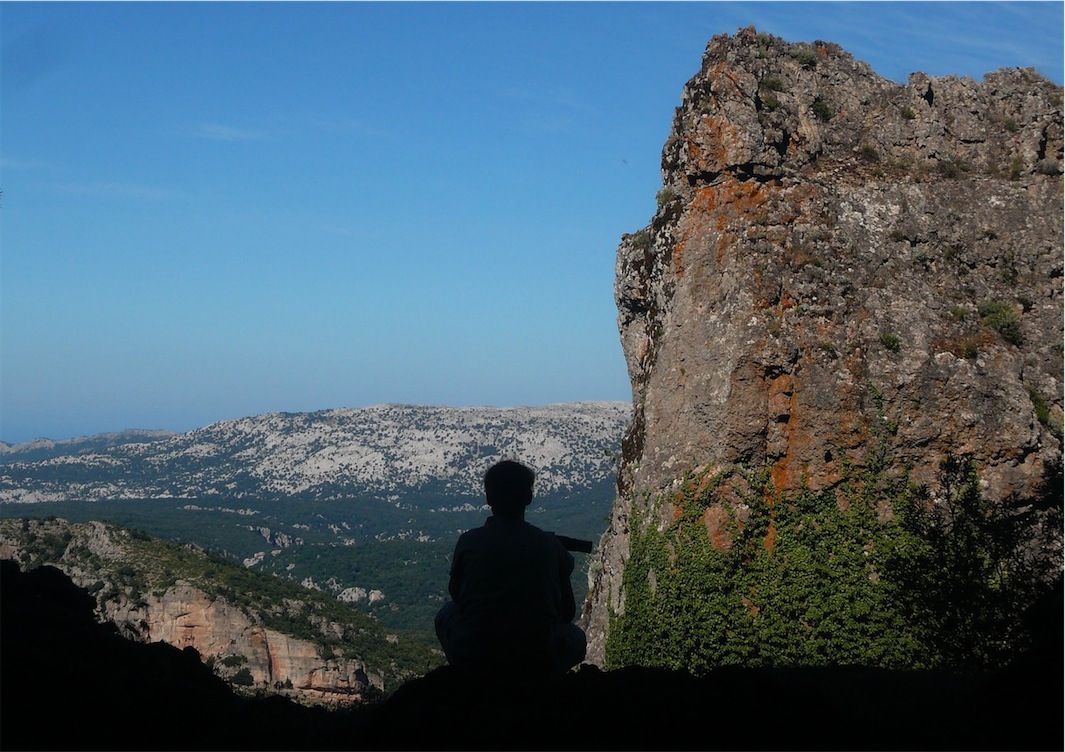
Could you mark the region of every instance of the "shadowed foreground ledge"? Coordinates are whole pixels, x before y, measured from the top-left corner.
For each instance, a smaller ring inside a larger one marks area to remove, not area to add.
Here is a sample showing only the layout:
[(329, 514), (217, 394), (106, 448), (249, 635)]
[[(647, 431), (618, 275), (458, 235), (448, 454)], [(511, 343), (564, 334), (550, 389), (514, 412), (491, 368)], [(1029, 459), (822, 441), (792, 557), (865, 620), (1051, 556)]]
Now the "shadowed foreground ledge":
[(406, 684), (380, 705), (346, 712), (304, 707), (281, 698), (246, 698), (235, 695), (201, 663), (196, 652), (158, 643), (147, 645), (127, 641), (93, 619), (93, 600), (57, 569), (44, 567), (25, 573), (6, 560), (2, 563), (0, 671), (0, 746), (4, 749), (222, 750), (427, 749), (732, 749), (1037, 750), (1062, 749), (1062, 591), (1042, 611), (1044, 646), (1025, 663), (1005, 672), (967, 676), (848, 668), (777, 670), (720, 669), (701, 679), (675, 671), (629, 668), (605, 672), (586, 665), (550, 687), (502, 682), (474, 685), (446, 667)]

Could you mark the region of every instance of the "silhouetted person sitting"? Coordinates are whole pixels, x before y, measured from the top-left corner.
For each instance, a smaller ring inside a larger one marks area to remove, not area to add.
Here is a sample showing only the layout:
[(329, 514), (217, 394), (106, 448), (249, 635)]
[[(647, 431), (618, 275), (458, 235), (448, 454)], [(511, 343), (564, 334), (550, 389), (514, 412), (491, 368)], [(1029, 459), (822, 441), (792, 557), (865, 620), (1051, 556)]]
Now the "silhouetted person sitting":
[(451, 598), (436, 615), (435, 629), (450, 666), (472, 672), (497, 676), (545, 677), (560, 676), (585, 658), (586, 634), (572, 622), (576, 609), (570, 578), (575, 560), (555, 536), (524, 521), (525, 509), (533, 501), (534, 470), (508, 459), (489, 468), (484, 480), (487, 502), (493, 513), (483, 526), (463, 533), (456, 544), (450, 570), (449, 591)]

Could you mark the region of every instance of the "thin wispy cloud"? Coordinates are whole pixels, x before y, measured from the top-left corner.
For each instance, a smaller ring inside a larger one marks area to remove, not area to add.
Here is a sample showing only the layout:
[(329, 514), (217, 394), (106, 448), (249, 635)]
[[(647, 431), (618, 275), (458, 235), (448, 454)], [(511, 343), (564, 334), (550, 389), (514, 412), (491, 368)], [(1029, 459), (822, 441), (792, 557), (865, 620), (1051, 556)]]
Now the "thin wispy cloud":
[[(792, 41), (800, 39), (812, 40), (814, 33), (822, 39), (838, 43), (865, 62), (870, 63), (877, 73), (904, 84), (910, 74), (917, 71), (933, 75), (967, 75), (978, 80), (986, 73), (1021, 61), (1055, 80), (1060, 80), (1061, 58), (1050, 51), (1060, 47), (1061, 25), (1046, 24), (1045, 6), (1052, 3), (1028, 2), (921, 2), (881, 3), (846, 2), (840, 3), (793, 4), (794, 10), (786, 3), (768, 30)], [(883, 26), (869, 23), (870, 6), (884, 9)], [(1047, 50), (1047, 57), (1033, 56), (1033, 50)], [(808, 15), (811, 4), (823, 12)], [(885, 33), (885, 28), (905, 33)], [(1001, 34), (987, 33), (1001, 27)], [(1026, 30), (1024, 34), (1015, 33), (1017, 28)]]
[(202, 123), (195, 126), (189, 133), (192, 137), (208, 140), (221, 141), (263, 141), (270, 140), (273, 136), (262, 131), (253, 130), (217, 123)]
[(35, 159), (5, 157), (0, 157), (0, 170), (37, 171), (54, 169), (54, 165), (49, 162)]
[(542, 86), (534, 88), (517, 85), (500, 90), (500, 95), (503, 99), (519, 103), (528, 109), (523, 121), (524, 126), (531, 130), (555, 134), (565, 133), (576, 129), (589, 118), (597, 118), (601, 112), (576, 91), (564, 86)]
[(550, 86), (546, 85), (535, 87), (516, 85), (505, 88), (500, 92), (501, 96), (507, 99), (534, 104), (540, 106), (557, 108), (587, 115), (599, 115), (599, 109), (588, 103), (587, 98), (577, 91), (565, 86)]
[(71, 64), (82, 45), (81, 31), (67, 20), (49, 19), (31, 25), (11, 39), (4, 42), (0, 50), (0, 74), (5, 90), (23, 91), (45, 81)]
[(390, 133), (385, 129), (359, 119), (347, 117), (332, 117), (316, 114), (306, 115), (306, 125), (313, 131), (344, 137), (365, 138), (379, 138)]
[(64, 194), (110, 198), (119, 198), (145, 200), (152, 200), (171, 199), (176, 197), (175, 192), (141, 184), (121, 182), (91, 182), (87, 183), (66, 183), (54, 185), (56, 191)]

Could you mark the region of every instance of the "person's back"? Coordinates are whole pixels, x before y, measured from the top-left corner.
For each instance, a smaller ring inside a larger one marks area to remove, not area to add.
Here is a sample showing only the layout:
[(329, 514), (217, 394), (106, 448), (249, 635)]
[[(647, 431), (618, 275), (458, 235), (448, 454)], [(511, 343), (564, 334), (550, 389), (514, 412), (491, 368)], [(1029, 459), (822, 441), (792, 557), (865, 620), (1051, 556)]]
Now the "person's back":
[(509, 460), (492, 467), (486, 475), (486, 495), (494, 513), (484, 526), (463, 533), (455, 547), (448, 590), (453, 600), (442, 608), (436, 619), (437, 634), (451, 665), (475, 671), (560, 674), (584, 659), (585, 634), (571, 622), (576, 612), (570, 577), (574, 567), (573, 557), (555, 536), (524, 521), (524, 509), (531, 501), (534, 475), (530, 469)]

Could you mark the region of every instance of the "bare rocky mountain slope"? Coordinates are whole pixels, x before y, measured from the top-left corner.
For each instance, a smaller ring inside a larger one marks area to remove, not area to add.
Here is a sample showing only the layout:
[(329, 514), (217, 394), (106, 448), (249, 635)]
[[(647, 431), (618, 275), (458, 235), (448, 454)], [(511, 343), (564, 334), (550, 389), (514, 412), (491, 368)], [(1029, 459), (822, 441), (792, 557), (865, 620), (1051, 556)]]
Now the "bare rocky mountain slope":
[[(491, 462), (502, 457), (519, 458), (537, 468), (539, 493), (571, 489), (614, 477), (618, 444), (631, 414), (626, 403), (580, 402), (537, 407), (463, 407), (392, 405), (327, 410), (311, 413), (277, 413), (224, 421), (187, 433), (165, 437), (150, 435), (143, 442), (117, 444), (87, 439), (82, 442), (39, 442), (5, 447), (6, 461), (0, 468), (0, 503), (129, 498), (279, 498), (297, 496), (322, 500), (372, 496), (390, 500), (422, 490), (449, 496), (481, 497), (481, 477)], [(63, 453), (43, 459), (20, 460), (39, 457), (43, 450)]]
[[(1024, 505), (1062, 455), (1062, 89), (1028, 69), (989, 72), (982, 81), (913, 73), (905, 85), (886, 80), (834, 44), (788, 42), (750, 29), (710, 40), (700, 70), (685, 86), (663, 154), (658, 209), (647, 228), (624, 236), (618, 249), (615, 291), (635, 410), (619, 471), (619, 496), (597, 556), (584, 623), (592, 636), (591, 659), (601, 661), (611, 616), (625, 609), (622, 582), (633, 527), (668, 524), (675, 510), (649, 502), (693, 474), (704, 478), (738, 467), (767, 467), (777, 491), (832, 488), (849, 473), (879, 461), (934, 490), (939, 462), (951, 454), (973, 457), (985, 495)], [(709, 533), (726, 514), (706, 513)]]

